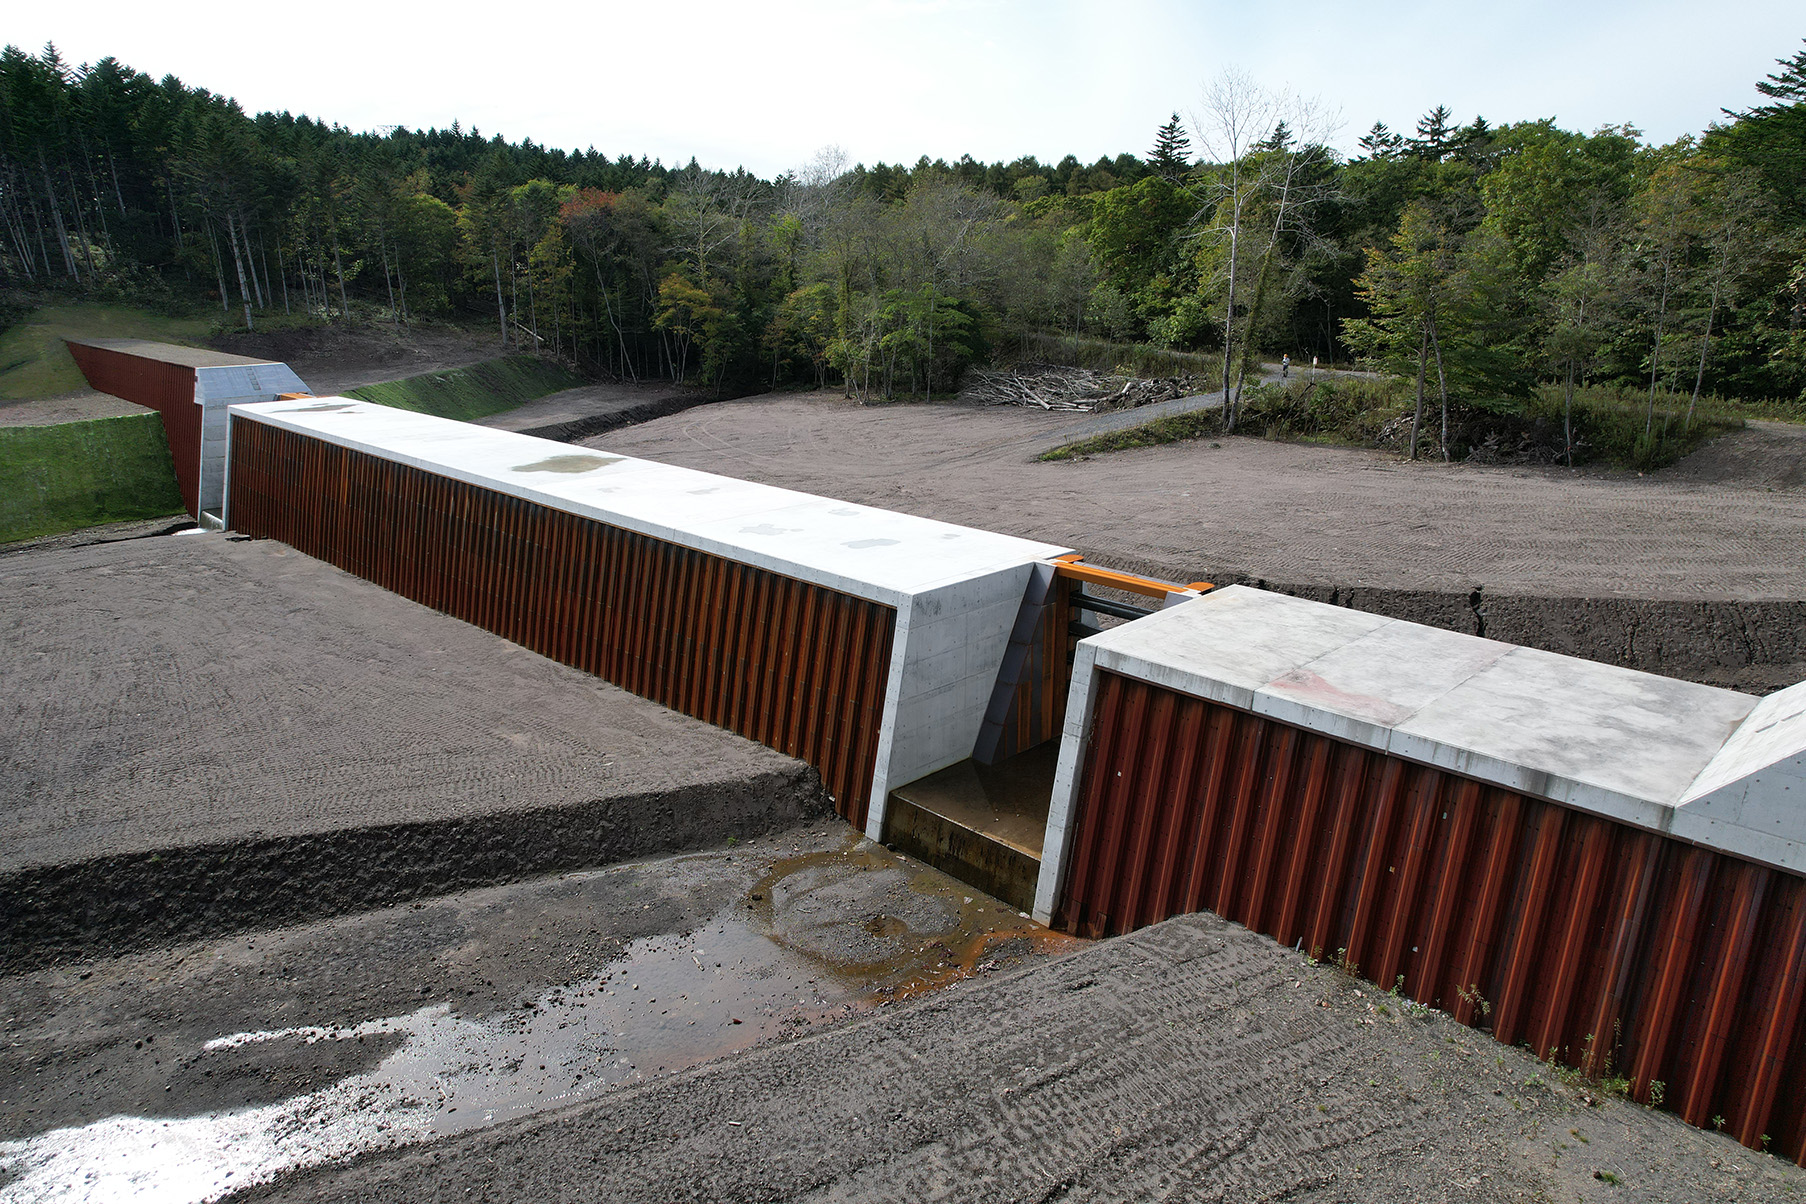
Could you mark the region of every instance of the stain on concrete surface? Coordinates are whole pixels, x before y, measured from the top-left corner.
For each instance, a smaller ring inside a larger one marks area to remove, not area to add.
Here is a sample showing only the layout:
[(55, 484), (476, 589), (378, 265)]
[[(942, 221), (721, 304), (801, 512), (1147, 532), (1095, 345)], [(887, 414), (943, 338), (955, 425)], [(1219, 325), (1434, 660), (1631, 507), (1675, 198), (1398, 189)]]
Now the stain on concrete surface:
[(529, 464), (516, 466), (509, 471), (527, 473), (547, 472), (565, 474), (581, 474), (621, 462), (622, 457), (608, 457), (574, 454), (552, 456)]

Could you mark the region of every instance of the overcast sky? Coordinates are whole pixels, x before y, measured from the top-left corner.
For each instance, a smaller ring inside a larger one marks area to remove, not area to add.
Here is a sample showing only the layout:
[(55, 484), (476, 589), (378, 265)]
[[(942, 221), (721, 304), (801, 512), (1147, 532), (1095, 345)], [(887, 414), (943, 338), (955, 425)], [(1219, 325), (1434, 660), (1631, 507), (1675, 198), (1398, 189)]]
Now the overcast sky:
[(462, 124), (546, 144), (777, 173), (833, 143), (864, 163), (971, 154), (985, 160), (1144, 153), (1169, 113), (1196, 109), (1201, 86), (1224, 68), (1239, 67), (1266, 85), (1318, 95), (1340, 111), (1345, 149), (1376, 119), (1408, 132), (1422, 111), (1445, 102), (1462, 122), (1480, 113), (1495, 123), (1551, 116), (1568, 129), (1629, 121), (1658, 142), (1701, 130), (1725, 108), (1754, 102), (1753, 82), (1800, 47), (1806, 20), (1798, 1), (1588, 0), (1514, 4), (1293, 2), (1282, 7), (1230, 2), (955, 0), (653, 2), (384, 4), (318, 0), (286, 5), (91, 1), (80, 5), (12, 5), (0, 38), (34, 51), (51, 39), (72, 63), (113, 55), (137, 69), (236, 97), (248, 112), (281, 108), (357, 128)]

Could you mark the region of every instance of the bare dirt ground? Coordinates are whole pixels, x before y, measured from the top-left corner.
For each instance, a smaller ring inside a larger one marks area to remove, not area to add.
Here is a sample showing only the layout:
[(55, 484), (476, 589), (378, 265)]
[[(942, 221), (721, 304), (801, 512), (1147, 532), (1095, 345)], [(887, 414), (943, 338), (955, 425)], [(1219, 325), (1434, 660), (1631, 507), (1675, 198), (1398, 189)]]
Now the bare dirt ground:
[(611, 380), (564, 390), (527, 404), (477, 421), (478, 425), (570, 442), (626, 426), (673, 414), (716, 400), (712, 391), (660, 382), (637, 383)]
[(317, 395), (334, 395), (359, 386), (469, 365), (506, 354), (497, 335), (445, 326), (415, 325), (399, 331), (379, 323), (349, 328), (330, 326), (224, 336), (211, 341), (215, 349), (288, 363)]
[[(938, 406), (864, 407), (829, 394), (776, 396), (725, 403), (590, 440), (612, 450), (1073, 546), (1098, 561), (1161, 571), (1180, 581), (1228, 576), (1355, 587), (1649, 599), (1806, 599), (1806, 491), (1771, 484), (1797, 477), (1806, 461), (1806, 428), (1769, 423), (1726, 438), (1674, 469), (1651, 476), (1402, 461), (1386, 453), (1238, 438), (1138, 449), (1076, 462), (1035, 462), (1033, 455), (1067, 440), (1091, 418), (1009, 408)], [(1746, 475), (1730, 468), (1752, 444), (1762, 467)]]
[[(130, 937), (138, 940), (383, 902), (395, 897), (700, 845), (790, 822), (818, 803), (814, 775), (798, 761), (665, 709), (272, 542), (194, 534), (8, 553), (0, 563), (0, 814), (8, 835), (0, 854), (0, 960), (10, 964)], [(131, 905), (140, 891), (160, 900), (147, 914)]]
[(0, 402), (0, 426), (43, 426), (95, 419), (149, 413), (149, 409), (91, 389), (50, 398)]
[(937, 995), (606, 1094), (567, 1109), (292, 1175), (244, 1194), (244, 1200), (413, 1202), (422, 1200), (995, 1201), (1637, 1201), (1780, 1200), (1806, 1192), (1806, 1173), (1673, 1118), (1565, 1084), (1545, 1065), (1435, 1014), (1409, 1015), (1391, 998), (1210, 915), (1175, 920), (1062, 957), (963, 984)]
[(209, 533), (0, 558), (0, 660), (8, 686), (0, 732), (0, 760), (12, 785), (0, 871), (252, 834), (285, 835), (394, 820), (451, 818), (473, 809), (530, 808), (792, 771), (796, 763), (759, 745), (665, 709), (277, 544)]
[(1723, 485), (1760, 491), (1806, 491), (1806, 427), (1790, 423), (1750, 421), (1744, 429), (1714, 441), (1658, 475), (1661, 479)]

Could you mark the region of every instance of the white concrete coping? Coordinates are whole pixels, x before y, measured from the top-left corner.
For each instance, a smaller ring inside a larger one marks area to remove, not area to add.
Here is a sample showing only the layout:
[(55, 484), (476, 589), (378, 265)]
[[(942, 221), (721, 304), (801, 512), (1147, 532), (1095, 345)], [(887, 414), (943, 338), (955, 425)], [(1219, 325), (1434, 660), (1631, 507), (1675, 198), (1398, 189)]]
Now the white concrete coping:
[(1800, 856), (1801, 834), (1806, 825), (1806, 683), (1800, 683), (1759, 700), (1756, 706), (1684, 793), (1677, 807), (1672, 830), (1675, 834), (1705, 846), (1733, 848), (1756, 860), (1798, 871), (1806, 870), (1806, 860)]
[(1067, 730), (1050, 813), (1037, 915), (1052, 917), (1090, 723), (1090, 697), (1094, 666), (1293, 725), (1791, 871), (1806, 872), (1806, 683), (1764, 699), (1244, 587), (1229, 587), (1084, 640), (1075, 661)]
[(655, 537), (708, 551), (893, 606), (908, 596), (1068, 552), (1066, 548), (694, 470), (425, 415), (339, 396), (232, 406), (232, 413)]

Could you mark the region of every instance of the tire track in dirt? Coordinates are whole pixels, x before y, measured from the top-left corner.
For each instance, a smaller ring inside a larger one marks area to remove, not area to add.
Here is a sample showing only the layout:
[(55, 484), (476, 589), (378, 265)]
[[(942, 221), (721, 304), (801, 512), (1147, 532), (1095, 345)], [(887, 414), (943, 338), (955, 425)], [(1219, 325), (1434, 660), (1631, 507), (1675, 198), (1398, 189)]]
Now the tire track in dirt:
[[(793, 1043), (767, 1046), (532, 1122), (504, 1125), (422, 1150), (372, 1156), (249, 1191), (246, 1200), (405, 1201), (468, 1190), (471, 1198), (724, 1201), (1294, 1199), (1430, 1200), (1759, 1198), (1806, 1186), (1806, 1173), (1665, 1116), (1618, 1100), (1589, 1105), (1587, 1093), (1556, 1082), (1541, 1064), (1437, 1014), (1407, 1014), (1390, 998), (1211, 915), (1184, 918)], [(1624, 1178), (1624, 1188), (1592, 1178), (1603, 1167)]]

